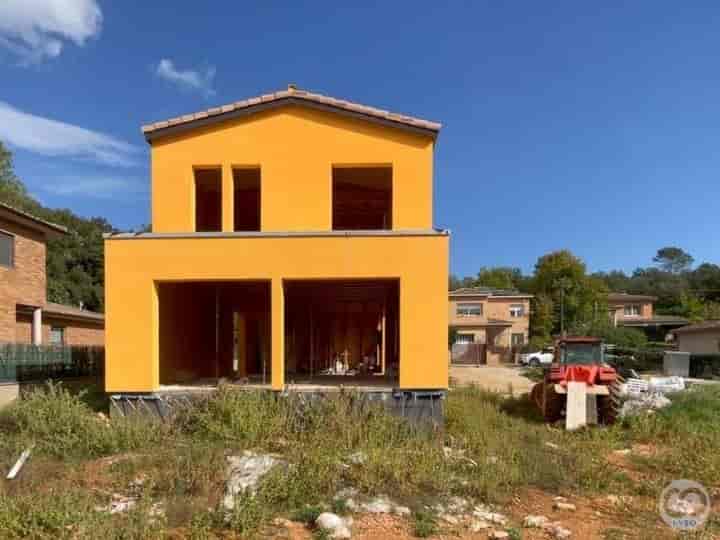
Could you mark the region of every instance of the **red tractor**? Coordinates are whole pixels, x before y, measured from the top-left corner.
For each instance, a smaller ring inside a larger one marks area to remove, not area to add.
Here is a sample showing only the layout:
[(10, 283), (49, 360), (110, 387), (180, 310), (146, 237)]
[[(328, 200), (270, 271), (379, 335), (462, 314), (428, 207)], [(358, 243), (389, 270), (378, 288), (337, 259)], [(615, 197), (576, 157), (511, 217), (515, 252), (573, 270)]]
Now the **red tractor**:
[(538, 406), (547, 422), (555, 423), (565, 416), (567, 407), (568, 382), (585, 383), (587, 396), (597, 405), (597, 423), (610, 424), (615, 421), (617, 414), (617, 402), (616, 389), (618, 377), (616, 370), (605, 363), (603, 357), (603, 343), (598, 337), (561, 337), (555, 344), (553, 363), (545, 371), (543, 381), (536, 384), (531, 391), (531, 398)]

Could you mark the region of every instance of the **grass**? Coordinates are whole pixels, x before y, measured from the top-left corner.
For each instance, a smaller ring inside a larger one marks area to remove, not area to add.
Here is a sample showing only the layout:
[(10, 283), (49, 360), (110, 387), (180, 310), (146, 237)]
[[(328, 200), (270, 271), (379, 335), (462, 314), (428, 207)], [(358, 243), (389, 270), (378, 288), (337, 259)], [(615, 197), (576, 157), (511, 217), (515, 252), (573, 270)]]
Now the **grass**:
[(414, 535), (420, 538), (426, 538), (438, 533), (437, 517), (431, 511), (422, 509), (424, 510), (419, 510), (413, 513), (413, 527)]
[[(0, 467), (7, 471), (24, 447), (34, 443), (33, 455), (15, 481), (0, 480), (0, 527), (4, 538), (158, 538), (173, 535), (190, 538), (218, 538), (231, 531), (243, 537), (260, 535), (277, 515), (312, 525), (320, 511), (348, 512), (344, 501), (332, 501), (336, 492), (351, 485), (363, 495), (384, 494), (415, 509), (411, 520), (417, 537), (433, 536), (439, 528), (434, 514), (425, 508), (426, 503), (456, 495), (490, 503), (511, 504), (513, 498), (530, 488), (552, 493), (588, 497), (605, 494), (632, 495), (647, 501), (649, 510), (637, 510), (629, 522), (635, 527), (658, 526), (652, 503), (666, 484), (675, 478), (692, 478), (709, 487), (720, 485), (720, 423), (720, 388), (709, 387), (675, 396), (672, 406), (653, 415), (634, 418), (611, 427), (568, 433), (545, 425), (527, 397), (506, 398), (471, 387), (451, 391), (446, 403), (446, 429), (442, 432), (419, 431), (376, 408), (361, 406), (350, 394), (310, 403), (293, 396), (281, 398), (262, 392), (241, 392), (223, 388), (165, 425), (145, 423), (140, 419), (115, 419), (109, 424), (97, 414), (83, 397), (51, 384), (0, 412)], [(248, 450), (278, 453), (290, 465), (267, 474), (254, 497), (244, 497), (228, 515), (219, 508), (224, 486), (225, 456)], [(112, 516), (93, 508), (107, 504), (112, 493), (128, 493), (131, 482), (139, 504), (129, 513)], [(614, 450), (645, 444), (658, 451), (628, 458), (639, 479), (606, 459)], [(149, 510), (157, 502), (164, 503), (164, 516), (153, 515)], [(447, 459), (442, 449), (446, 445), (454, 447), (457, 457)], [(361, 464), (347, 458), (357, 451), (367, 456)], [(720, 533), (720, 522), (708, 526)], [(607, 538), (619, 532), (608, 528)]]

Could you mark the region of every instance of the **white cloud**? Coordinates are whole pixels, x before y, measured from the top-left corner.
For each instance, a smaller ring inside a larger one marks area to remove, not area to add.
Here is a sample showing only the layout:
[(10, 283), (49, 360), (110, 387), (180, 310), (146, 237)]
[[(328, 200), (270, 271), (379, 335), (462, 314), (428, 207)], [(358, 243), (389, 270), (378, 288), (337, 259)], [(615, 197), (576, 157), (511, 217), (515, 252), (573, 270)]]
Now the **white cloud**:
[(147, 186), (142, 185), (134, 179), (97, 176), (99, 177), (70, 177), (54, 179), (52, 183), (42, 186), (43, 191), (59, 196), (82, 197), (101, 199), (136, 198), (140, 195), (147, 193)]
[(207, 97), (214, 95), (215, 91), (212, 87), (216, 71), (214, 67), (209, 67), (204, 73), (194, 70), (178, 70), (171, 59), (161, 59), (156, 69), (157, 76), (183, 88), (198, 91)]
[(131, 166), (137, 164), (133, 156), (141, 150), (137, 147), (109, 135), (89, 130), (78, 126), (33, 115), (19, 110), (0, 100), (0, 140), (6, 141), (13, 146), (36, 153), (51, 156), (64, 156), (90, 159), (104, 164), (120, 166)]
[(64, 43), (70, 41), (81, 47), (90, 38), (100, 33), (102, 22), (102, 13), (96, 0), (0, 0), (0, 44), (19, 56), (23, 62), (38, 62), (48, 58), (56, 57), (61, 53)]

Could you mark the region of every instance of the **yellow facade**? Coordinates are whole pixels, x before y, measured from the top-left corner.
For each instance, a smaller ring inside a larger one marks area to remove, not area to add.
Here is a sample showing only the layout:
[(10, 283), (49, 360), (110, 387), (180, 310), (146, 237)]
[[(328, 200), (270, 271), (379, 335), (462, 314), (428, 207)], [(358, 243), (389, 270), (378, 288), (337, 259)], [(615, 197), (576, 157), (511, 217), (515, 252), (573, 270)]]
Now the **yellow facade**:
[[(160, 389), (158, 286), (164, 282), (235, 281), (250, 280), (268, 282), (270, 293), (270, 355), (273, 389), (280, 390), (285, 386), (285, 311), (284, 284), (287, 280), (396, 279), (399, 283), (399, 387), (407, 389), (443, 389), (448, 387), (447, 352), (447, 324), (448, 235), (432, 229), (432, 189), (433, 137), (334, 113), (295, 105), (277, 108), (152, 140), (152, 234), (108, 236), (105, 242), (106, 270), (106, 391), (111, 392), (151, 392)], [(340, 166), (380, 166), (392, 166), (392, 231), (344, 233), (332, 230), (332, 168)], [(254, 233), (233, 232), (232, 169), (238, 167), (259, 167), (261, 172), (260, 232)], [(222, 172), (222, 232), (210, 234), (195, 233), (194, 171), (199, 168), (219, 168)]]

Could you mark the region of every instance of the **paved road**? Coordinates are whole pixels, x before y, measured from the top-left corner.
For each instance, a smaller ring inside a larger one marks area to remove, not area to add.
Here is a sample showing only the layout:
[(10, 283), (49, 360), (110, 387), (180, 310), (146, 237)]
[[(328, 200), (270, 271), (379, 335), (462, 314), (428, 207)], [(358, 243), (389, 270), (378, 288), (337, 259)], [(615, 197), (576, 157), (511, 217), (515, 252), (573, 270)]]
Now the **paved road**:
[(458, 386), (473, 384), (489, 390), (505, 393), (509, 393), (510, 386), (512, 389), (512, 393), (516, 395), (525, 393), (530, 391), (534, 383), (529, 379), (521, 375), (522, 368), (505, 366), (482, 366), (478, 367), (464, 366), (451, 366), (450, 371), (451, 385)]

